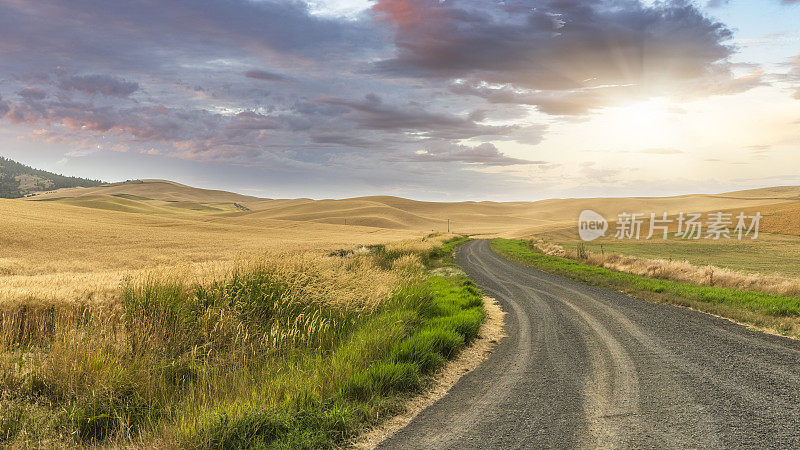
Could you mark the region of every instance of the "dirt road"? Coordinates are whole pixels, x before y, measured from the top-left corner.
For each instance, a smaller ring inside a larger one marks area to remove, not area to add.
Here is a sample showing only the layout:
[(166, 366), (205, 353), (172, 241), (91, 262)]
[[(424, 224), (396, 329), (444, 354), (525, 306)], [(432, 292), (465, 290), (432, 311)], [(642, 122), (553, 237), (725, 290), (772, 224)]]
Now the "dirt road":
[(800, 448), (800, 342), (755, 332), (730, 322), (691, 310), (633, 299), (622, 294), (588, 286), (511, 263), (490, 251), (488, 241), (472, 241), (458, 249), (457, 262), (488, 295), (497, 297), (506, 313), (506, 337), (487, 361), (456, 384), (449, 394), (416, 417), (410, 424), (380, 445), (384, 448)]

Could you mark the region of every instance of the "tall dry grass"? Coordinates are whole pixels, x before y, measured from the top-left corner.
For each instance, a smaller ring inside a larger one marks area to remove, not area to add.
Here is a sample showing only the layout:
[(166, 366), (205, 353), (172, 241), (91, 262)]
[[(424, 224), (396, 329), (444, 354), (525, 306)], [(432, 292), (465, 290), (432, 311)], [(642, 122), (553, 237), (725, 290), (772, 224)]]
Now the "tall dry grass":
[(712, 286), (754, 291), (783, 296), (800, 297), (800, 279), (761, 274), (753, 274), (710, 265), (698, 266), (684, 260), (651, 259), (612, 253), (596, 253), (583, 249), (582, 251), (567, 249), (560, 245), (539, 240), (534, 243), (539, 250), (548, 255), (567, 258), (616, 271), (654, 278), (665, 279), (705, 286)]

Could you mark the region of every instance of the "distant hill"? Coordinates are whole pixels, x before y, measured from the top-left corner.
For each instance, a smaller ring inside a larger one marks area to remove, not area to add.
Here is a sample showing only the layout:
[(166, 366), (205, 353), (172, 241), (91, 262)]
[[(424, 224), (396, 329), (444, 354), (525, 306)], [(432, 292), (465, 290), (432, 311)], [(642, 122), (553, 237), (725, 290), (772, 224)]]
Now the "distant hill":
[(26, 201), (51, 202), (91, 208), (137, 213), (164, 214), (189, 213), (211, 213), (248, 212), (251, 204), (270, 200), (223, 191), (197, 188), (166, 180), (145, 179), (105, 184), (93, 187), (68, 188), (53, 190), (24, 197)]
[(199, 214), (204, 221), (254, 226), (279, 220), (297, 225), (310, 222), (343, 226), (358, 226), (400, 230), (447, 231), (449, 222), (451, 231), (479, 234), (501, 234), (511, 236), (524, 236), (564, 229), (574, 233), (578, 216), (582, 210), (591, 209), (613, 221), (621, 211), (631, 211), (645, 214), (667, 212), (671, 215), (684, 211), (703, 213), (721, 211), (761, 211), (765, 216), (762, 229), (773, 233), (795, 234), (798, 227), (796, 218), (800, 208), (800, 187), (795, 186), (767, 188), (719, 194), (697, 194), (672, 197), (646, 197), (578, 199), (555, 199), (533, 202), (464, 202), (452, 203), (426, 202), (387, 196), (374, 196), (335, 200), (289, 199), (273, 199), (253, 197), (224, 191), (197, 188), (165, 180), (143, 179), (92, 187), (53, 190), (25, 198), (25, 202), (47, 202), (103, 210), (144, 214), (178, 215), (191, 220)]
[(23, 197), (33, 192), (75, 187), (90, 187), (102, 185), (102, 181), (66, 176), (32, 168), (4, 157), (0, 157), (0, 198), (16, 198)]

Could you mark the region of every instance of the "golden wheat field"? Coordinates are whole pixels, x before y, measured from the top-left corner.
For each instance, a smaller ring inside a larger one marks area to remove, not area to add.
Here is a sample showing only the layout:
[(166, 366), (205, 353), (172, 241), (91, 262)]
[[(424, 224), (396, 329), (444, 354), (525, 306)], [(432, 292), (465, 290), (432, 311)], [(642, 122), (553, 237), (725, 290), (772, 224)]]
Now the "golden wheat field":
[(117, 295), (119, 283), (126, 276), (167, 273), (199, 278), (214, 276), (240, 262), (258, 258), (310, 252), (321, 254), (340, 248), (418, 238), (433, 232), (446, 232), (449, 219), (452, 232), (489, 236), (522, 237), (574, 226), (579, 211), (589, 208), (611, 217), (622, 211), (669, 211), (763, 210), (765, 231), (795, 233), (799, 187), (773, 188), (716, 195), (692, 195), (663, 198), (557, 199), (534, 202), (471, 202), (449, 203), (424, 202), (392, 197), (368, 197), (340, 200), (264, 199), (226, 192), (200, 189), (162, 180), (139, 180), (90, 188), (74, 188), (42, 193), (24, 200), (0, 200), (0, 242), (3, 248), (0, 257), (0, 303), (38, 300), (50, 302), (103, 302)]
[(48, 202), (24, 202), (4, 199), (0, 204), (0, 213), (5, 217), (0, 228), (3, 253), (0, 259), (0, 303), (23, 300), (72, 301), (104, 301), (113, 295), (124, 276), (148, 273), (183, 273), (188, 277), (203, 277), (228, 268), (234, 263), (272, 255), (297, 254), (305, 252), (323, 253), (331, 249), (414, 237), (420, 233), (352, 226), (347, 228), (332, 225), (261, 219), (238, 222), (220, 218), (186, 215), (167, 215), (123, 212), (72, 206)]

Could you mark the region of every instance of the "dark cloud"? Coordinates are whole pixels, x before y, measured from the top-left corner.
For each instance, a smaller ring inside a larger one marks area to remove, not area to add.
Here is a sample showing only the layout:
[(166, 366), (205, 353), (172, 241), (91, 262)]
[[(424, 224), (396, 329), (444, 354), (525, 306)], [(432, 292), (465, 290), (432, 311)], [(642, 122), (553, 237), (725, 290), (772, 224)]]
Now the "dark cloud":
[(22, 2), (1, 2), (0, 7), (0, 52), (14, 56), (17, 62), (48, 61), (52, 65), (69, 66), (78, 62), (119, 69), (141, 70), (145, 67), (167, 66), (193, 59), (229, 58), (250, 53), (262, 54), (326, 55), (330, 57), (357, 52), (380, 45), (375, 35), (365, 39), (371, 27), (357, 23), (343, 23), (309, 14), (306, 4), (299, 1), (193, 0), (106, 2), (98, 0), (77, 0), (68, 2), (45, 0), (34, 5)]
[(380, 72), (397, 75), (478, 81), (511, 85), (517, 88), (547, 91), (572, 91), (563, 95), (546, 92), (524, 100), (561, 113), (590, 109), (596, 100), (594, 93), (579, 91), (587, 87), (633, 85), (648, 95), (669, 93), (683, 82), (692, 82), (720, 71), (730, 73), (731, 68), (726, 59), (735, 51), (728, 43), (733, 33), (723, 24), (709, 19), (690, 3), (677, 1), (646, 6), (634, 0), (581, 1), (557, 0), (540, 2), (535, 9), (518, 2), (491, 4), (478, 0), (443, 2), (436, 0), (378, 0), (374, 9), (381, 18), (395, 27), (396, 57), (378, 62), (376, 67)]
[(427, 150), (409, 154), (395, 156), (395, 160), (404, 161), (438, 163), (451, 163), (456, 162), (470, 164), (477, 164), (491, 166), (530, 165), (543, 165), (548, 163), (545, 161), (535, 161), (515, 158), (507, 156), (498, 150), (495, 145), (488, 143), (484, 143), (474, 147), (460, 145), (452, 145), (443, 151), (432, 152)]
[(190, 140), (194, 138), (201, 139), (215, 129), (222, 120), (221, 116), (201, 110), (191, 110), (171, 109), (160, 106), (117, 108), (113, 106), (69, 100), (54, 100), (52, 101), (28, 101), (21, 103), (12, 104), (6, 118), (13, 123), (33, 126), (57, 124), (72, 132), (79, 133), (101, 133), (114, 132), (136, 141), (156, 142)]
[(44, 99), (47, 95), (47, 93), (43, 88), (26, 87), (18, 92), (18, 95), (24, 99), (29, 100), (40, 100)]
[(245, 74), (246, 77), (260, 80), (269, 81), (288, 81), (291, 79), (284, 75), (267, 71), (255, 69), (250, 69)]
[(3, 101), (3, 99), (1, 95), (0, 96), (0, 118), (1, 118), (5, 117), (10, 110), (10, 107), (7, 102)]
[(58, 86), (63, 90), (76, 90), (88, 95), (97, 94), (114, 97), (126, 97), (141, 89), (138, 83), (106, 75), (84, 75), (82, 76), (71, 76), (61, 80)]
[(355, 148), (363, 148), (376, 147), (378, 143), (376, 141), (362, 137), (356, 136), (352, 134), (346, 134), (338, 133), (325, 132), (321, 133), (311, 135), (312, 142), (323, 144), (332, 144)]
[(368, 94), (362, 101), (355, 101), (332, 98), (320, 99), (321, 103), (342, 107), (350, 110), (351, 119), (364, 129), (403, 133), (417, 133), (427, 137), (432, 137), (444, 139), (465, 139), (480, 136), (503, 135), (516, 128), (512, 126), (496, 126), (484, 125), (479, 123), (483, 118), (479, 110), (467, 115), (458, 115), (431, 112), (421, 105), (408, 105), (404, 107), (399, 107), (386, 104), (376, 94)]

